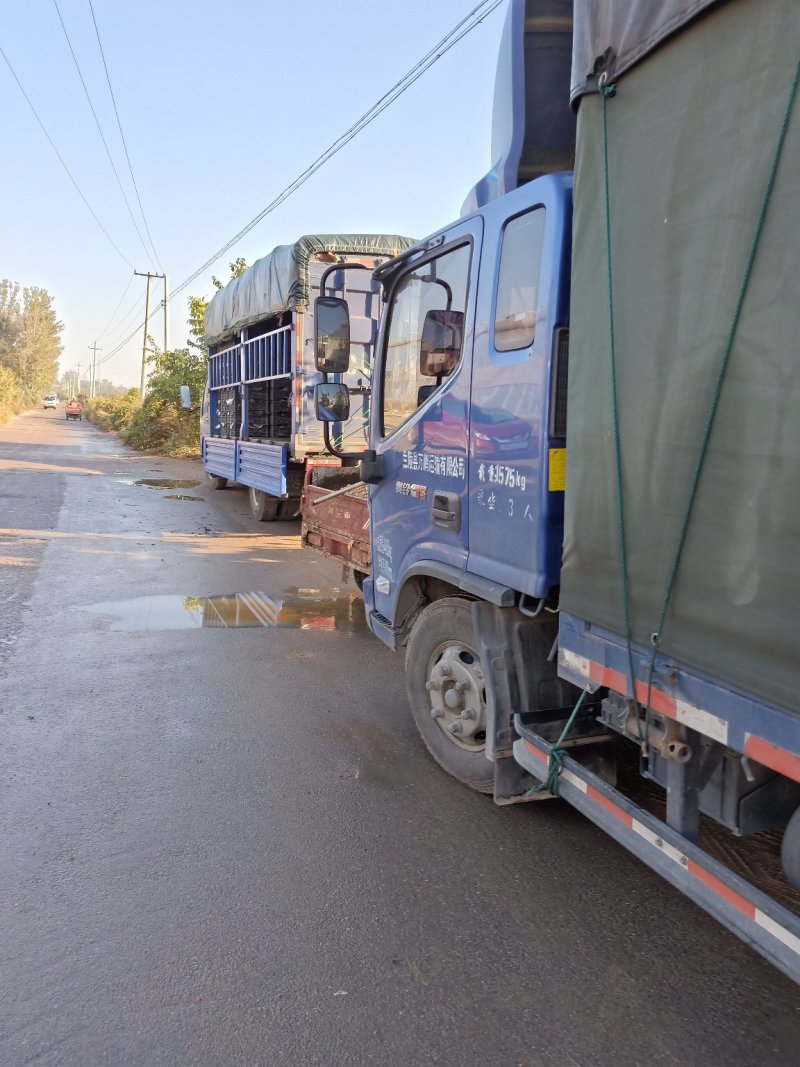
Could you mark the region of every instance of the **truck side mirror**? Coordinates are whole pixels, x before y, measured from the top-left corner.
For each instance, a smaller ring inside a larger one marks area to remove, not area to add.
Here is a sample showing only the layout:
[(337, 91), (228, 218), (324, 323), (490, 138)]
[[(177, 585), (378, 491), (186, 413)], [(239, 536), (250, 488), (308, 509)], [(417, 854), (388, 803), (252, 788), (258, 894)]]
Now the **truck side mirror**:
[(448, 310), (428, 310), (424, 320), (420, 346), (419, 369), (421, 376), (440, 378), (450, 375), (458, 364), (462, 350), (464, 316), (463, 312)]
[(350, 331), (349, 310), (347, 302), (341, 298), (325, 297), (318, 297), (314, 303), (315, 335), (315, 361), (316, 369), (324, 373), (344, 373), (349, 369), (350, 359)]
[(192, 404), (190, 387), (186, 385), (182, 385), (180, 388), (181, 405), (183, 409), (191, 410)]
[(348, 386), (340, 383), (320, 383), (315, 386), (315, 406), (316, 418), (320, 421), (329, 423), (344, 422), (350, 418), (350, 402)]

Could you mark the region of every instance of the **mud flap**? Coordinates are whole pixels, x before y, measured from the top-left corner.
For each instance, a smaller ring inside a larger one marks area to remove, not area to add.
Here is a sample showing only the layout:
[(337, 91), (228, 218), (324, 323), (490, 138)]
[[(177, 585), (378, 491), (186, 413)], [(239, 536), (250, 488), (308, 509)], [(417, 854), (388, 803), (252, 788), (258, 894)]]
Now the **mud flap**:
[(513, 607), (502, 608), (484, 601), (475, 601), (472, 606), (473, 627), (486, 682), (486, 710), (487, 716), (486, 755), (495, 765), (495, 802), (501, 805), (546, 798), (548, 794), (528, 792), (539, 783), (513, 757), (513, 744), (517, 737), (514, 727), (514, 715), (520, 712), (539, 712), (562, 707), (574, 702), (581, 691), (558, 677), (556, 662), (548, 660), (557, 639), (557, 621), (549, 614), (533, 619)]

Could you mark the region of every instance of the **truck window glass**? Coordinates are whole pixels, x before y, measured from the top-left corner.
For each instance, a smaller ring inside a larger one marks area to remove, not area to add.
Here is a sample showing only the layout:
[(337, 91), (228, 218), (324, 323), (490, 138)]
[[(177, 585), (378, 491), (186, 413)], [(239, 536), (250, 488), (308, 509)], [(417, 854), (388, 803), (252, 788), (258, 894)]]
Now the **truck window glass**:
[(544, 231), (545, 209), (540, 207), (509, 221), (504, 229), (499, 271), (494, 327), (494, 346), (499, 353), (529, 348), (535, 336), (539, 281)]
[(465, 244), (423, 264), (405, 275), (399, 282), (392, 296), (383, 370), (382, 409), (382, 436), (389, 436), (404, 423), (453, 372), (460, 361), (461, 351), (456, 362), (447, 372), (431, 376), (420, 374), (420, 346), (426, 314), (431, 310), (453, 311), (465, 314), (466, 308), (471, 245)]

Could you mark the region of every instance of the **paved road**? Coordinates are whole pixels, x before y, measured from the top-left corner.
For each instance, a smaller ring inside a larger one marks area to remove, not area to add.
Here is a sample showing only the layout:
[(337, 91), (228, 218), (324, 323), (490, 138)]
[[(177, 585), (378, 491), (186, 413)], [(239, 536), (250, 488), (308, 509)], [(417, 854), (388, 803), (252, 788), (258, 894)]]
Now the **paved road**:
[[(800, 1064), (800, 999), (797, 988), (570, 809), (555, 803), (501, 810), (446, 778), (427, 758), (408, 719), (398, 660), (367, 633), (337, 569), (299, 550), (296, 524), (259, 525), (250, 520), (243, 492), (134, 484), (143, 479), (198, 480), (198, 464), (136, 456), (86, 424), (65, 423), (62, 412), (38, 411), (0, 429), (0, 732), (2, 743), (0, 1063), (59, 1065), (419, 1065), (791, 1065)], [(287, 626), (228, 629), (221, 624), (279, 610)], [(235, 593), (264, 595), (206, 604), (202, 597)]]

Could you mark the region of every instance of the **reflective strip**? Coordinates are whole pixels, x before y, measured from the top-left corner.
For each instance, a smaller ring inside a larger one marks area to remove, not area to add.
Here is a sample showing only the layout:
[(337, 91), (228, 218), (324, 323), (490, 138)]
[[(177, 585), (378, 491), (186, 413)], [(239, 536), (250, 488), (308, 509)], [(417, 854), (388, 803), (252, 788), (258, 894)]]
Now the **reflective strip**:
[(790, 752), (754, 735), (745, 734), (744, 754), (781, 774), (800, 782), (800, 758)]
[(584, 678), (588, 679), (590, 674), (590, 661), (585, 657), (566, 649), (561, 649), (559, 652), (559, 664), (565, 669)]
[(688, 865), (687, 870), (693, 875), (749, 918), (755, 920), (755, 906), (743, 896), (731, 888), (696, 862), (690, 859)]
[(586, 782), (567, 769), (562, 770), (561, 778), (583, 793), (586, 794), (589, 788)]
[[(546, 764), (548, 762), (548, 758), (543, 751), (526, 739), (524, 743), (527, 750), (538, 760)], [(572, 775), (570, 776), (573, 778), (576, 776)], [(565, 771), (564, 774), (570, 773)]]
[[(654, 686), (649, 691), (649, 704), (652, 709), (723, 744), (728, 744), (729, 728), (726, 720), (675, 697)], [(608, 688), (624, 696), (629, 694), (628, 679), (623, 673), (586, 659), (564, 649), (559, 658), (564, 667), (583, 677), (588, 677), (593, 684)], [(644, 706), (648, 701), (648, 688), (645, 682), (636, 680), (636, 699)], [(798, 760), (798, 775), (800, 775), (800, 760)]]
[(727, 721), (709, 712), (699, 709), (692, 705), (677, 699), (675, 717), (677, 721), (727, 746), (729, 726)]
[[(647, 826), (626, 811), (611, 799), (568, 769), (564, 769), (561, 776), (562, 780), (576, 788), (595, 804), (612, 814), (616, 819), (723, 899), (800, 957), (800, 939), (758, 908), (744, 896)], [(524, 742), (526, 750), (543, 763), (548, 762), (545, 753), (526, 738)]]
[(754, 922), (768, 932), (788, 948), (800, 956), (800, 938), (792, 934), (771, 918), (759, 909), (755, 908)]
[(682, 867), (688, 868), (689, 862), (688, 857), (677, 848), (664, 840), (658, 835), (638, 820), (633, 819), (632, 824), (632, 828), (639, 836), (658, 849), (666, 856)]

